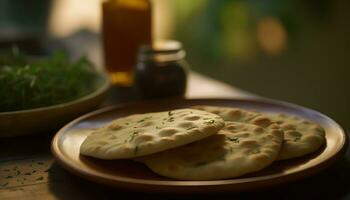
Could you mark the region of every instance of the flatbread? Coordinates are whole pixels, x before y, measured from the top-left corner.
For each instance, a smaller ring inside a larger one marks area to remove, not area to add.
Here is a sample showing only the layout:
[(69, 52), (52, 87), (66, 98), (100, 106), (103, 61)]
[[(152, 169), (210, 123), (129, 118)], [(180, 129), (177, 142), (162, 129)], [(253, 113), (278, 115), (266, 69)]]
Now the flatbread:
[(279, 129), (277, 125), (270, 116), (265, 115), (265, 114), (253, 111), (241, 109), (241, 108), (228, 107), (210, 106), (203, 105), (199, 106), (193, 106), (192, 108), (201, 110), (215, 114), (219, 115), (221, 117), (226, 121), (240, 122), (245, 123), (257, 125), (263, 127), (276, 126), (275, 129)]
[(143, 157), (138, 160), (145, 163), (152, 171), (160, 175), (167, 177), (184, 180), (209, 180), (233, 178), (252, 172), (261, 170), (272, 163), (278, 156), (281, 146), (283, 138), (283, 133), (278, 129), (274, 129), (269, 126), (265, 128), (256, 125), (237, 122), (226, 122), (226, 126), (216, 134), (199, 141), (176, 148), (155, 154)]
[(137, 114), (117, 119), (105, 127), (95, 130), (85, 139), (80, 148), (80, 153), (84, 155), (90, 156), (103, 159), (113, 159), (130, 158), (155, 153), (186, 144), (202, 139), (218, 132), (224, 125), (223, 119), (217, 115), (203, 111), (191, 109), (179, 109), (171, 111), (153, 113)]
[(193, 109), (203, 110), (204, 111), (216, 114), (223, 118), (226, 121), (242, 122), (247, 123), (252, 121), (253, 119), (258, 117), (262, 115), (261, 113), (250, 111), (238, 108), (228, 107), (211, 106), (203, 105), (200, 105), (196, 106), (192, 106)]
[(283, 147), (277, 160), (289, 159), (303, 156), (316, 151), (323, 145), (325, 144), (325, 132), (323, 128), (318, 125), (314, 123), (294, 116), (290, 116), (283, 114), (277, 114), (268, 116), (275, 122), (280, 125), (281, 128), (284, 132), (284, 138)]
[(284, 140), (280, 154), (277, 160), (281, 160), (294, 158), (303, 156), (313, 152), (319, 149), (325, 142), (325, 132), (323, 128), (318, 125), (312, 122), (304, 120), (300, 118), (283, 114), (267, 114), (251, 111), (244, 110), (239, 108), (226, 107), (210, 106), (202, 105), (204, 106), (193, 106), (193, 108), (209, 112), (214, 113), (220, 116), (226, 121), (232, 121), (243, 122), (258, 125), (264, 127), (268, 126), (274, 123), (279, 124), (284, 133)]

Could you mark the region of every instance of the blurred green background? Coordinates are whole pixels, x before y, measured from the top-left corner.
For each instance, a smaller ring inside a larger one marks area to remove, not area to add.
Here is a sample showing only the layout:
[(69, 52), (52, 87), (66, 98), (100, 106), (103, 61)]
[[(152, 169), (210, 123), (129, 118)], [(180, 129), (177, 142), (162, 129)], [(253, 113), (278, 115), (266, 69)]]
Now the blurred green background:
[[(292, 102), (321, 111), (335, 119), (345, 126), (350, 128), (350, 99), (348, 78), (350, 73), (350, 0), (311, 0), (307, 1), (293, 0), (153, 0), (154, 12), (154, 32), (155, 38), (177, 39), (183, 43), (187, 53), (187, 60), (194, 70), (256, 94), (267, 97)], [(74, 55), (85, 51), (96, 63), (101, 63), (100, 32), (101, 0), (69, 0), (39, 0), (32, 4), (25, 0), (1, 0), (0, 5), (0, 48), (9, 41), (19, 41), (24, 39), (32, 49), (44, 49), (48, 50), (63, 47), (68, 49)]]
[(173, 36), (184, 43), (188, 54), (188, 59), (195, 70), (262, 96), (292, 102), (318, 110), (334, 118), (344, 125), (350, 127), (350, 86), (349, 82), (350, 68), (350, 1), (342, 0), (297, 1), (293, 0), (268, 0), (264, 1), (254, 0), (190, 0), (177, 0), (172, 2), (176, 17), (176, 26)]

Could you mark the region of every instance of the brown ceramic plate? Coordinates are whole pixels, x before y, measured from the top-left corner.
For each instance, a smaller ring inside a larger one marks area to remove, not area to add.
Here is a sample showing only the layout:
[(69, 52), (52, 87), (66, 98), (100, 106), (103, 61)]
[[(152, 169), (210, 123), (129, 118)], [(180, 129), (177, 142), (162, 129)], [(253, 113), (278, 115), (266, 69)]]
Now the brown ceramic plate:
[[(75, 174), (91, 181), (122, 188), (152, 192), (198, 193), (199, 192), (220, 192), (249, 190), (273, 186), (303, 178), (324, 169), (341, 157), (345, 150), (347, 145), (347, 137), (343, 129), (334, 121), (328, 117), (320, 113), (307, 108), (287, 103), (268, 100), (216, 99), (194, 99), (190, 100), (168, 100), (128, 104), (102, 109), (83, 116), (71, 122), (61, 129), (55, 136), (52, 142), (52, 152), (63, 167)], [(86, 137), (90, 129), (99, 127), (109, 122), (113, 119), (135, 113), (152, 112), (203, 104), (207, 105), (228, 106), (244, 108), (269, 113), (283, 113), (298, 116), (310, 120), (319, 124), (326, 130), (326, 137), (327, 141), (326, 145), (317, 152), (301, 158), (277, 162), (259, 172), (249, 174), (238, 178), (212, 181), (181, 181), (162, 177), (153, 173), (142, 164), (129, 160), (119, 160), (111, 161), (95, 159), (88, 157), (79, 155), (79, 148), (82, 142)]]

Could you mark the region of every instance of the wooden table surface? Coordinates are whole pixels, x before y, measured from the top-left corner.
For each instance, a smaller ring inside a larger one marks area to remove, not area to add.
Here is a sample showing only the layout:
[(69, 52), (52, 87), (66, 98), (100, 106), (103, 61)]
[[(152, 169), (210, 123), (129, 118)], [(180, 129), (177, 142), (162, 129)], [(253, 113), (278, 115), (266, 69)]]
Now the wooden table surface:
[[(231, 194), (191, 195), (182, 196), (176, 195), (152, 194), (143, 194), (132, 191), (126, 191), (101, 185), (82, 179), (71, 174), (62, 168), (54, 159), (50, 152), (50, 142), (55, 132), (48, 132), (43, 135), (0, 139), (0, 200), (13, 199), (43, 199), (47, 200), (52, 199), (120, 199), (125, 198), (160, 199), (202, 199), (239, 198), (248, 199), (252, 198), (289, 199), (343, 199), (350, 198), (350, 153), (348, 149), (346, 156), (329, 168), (318, 174), (290, 184), (277, 186), (267, 190), (255, 191)], [(186, 94), (186, 98), (215, 97), (238, 98), (258, 98), (253, 95), (196, 73), (192, 72), (189, 77), (188, 89)], [(123, 89), (114, 89), (110, 98), (107, 104), (115, 104), (128, 101), (132, 98), (125, 88)]]

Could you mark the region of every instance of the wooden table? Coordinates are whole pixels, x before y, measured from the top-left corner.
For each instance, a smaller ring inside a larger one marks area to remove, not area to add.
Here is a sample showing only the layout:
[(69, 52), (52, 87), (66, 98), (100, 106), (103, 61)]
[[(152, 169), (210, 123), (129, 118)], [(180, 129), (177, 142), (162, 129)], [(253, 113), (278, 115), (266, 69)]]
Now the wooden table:
[[(316, 175), (297, 182), (286, 185), (282, 185), (268, 190), (231, 194), (223, 194), (223, 196), (217, 194), (202, 196), (180, 196), (156, 194), (142, 194), (130, 191), (125, 191), (96, 184), (82, 179), (71, 174), (65, 170), (55, 161), (50, 152), (50, 142), (54, 132), (49, 132), (44, 135), (14, 138), (0, 138), (0, 199), (43, 199), (47, 200), (52, 199), (119, 199), (123, 198), (162, 199), (172, 199), (183, 198), (188, 199), (199, 198), (203, 199), (236, 198), (306, 199), (321, 199), (325, 198), (329, 199), (350, 198), (350, 152), (346, 151), (346, 156), (337, 163), (328, 169)], [(187, 98), (213, 97), (240, 98), (259, 98), (251, 94), (217, 81), (193, 72), (191, 72), (189, 78), (188, 90), (186, 94)], [(114, 90), (107, 104), (114, 104), (132, 99), (125, 88), (119, 89)]]

